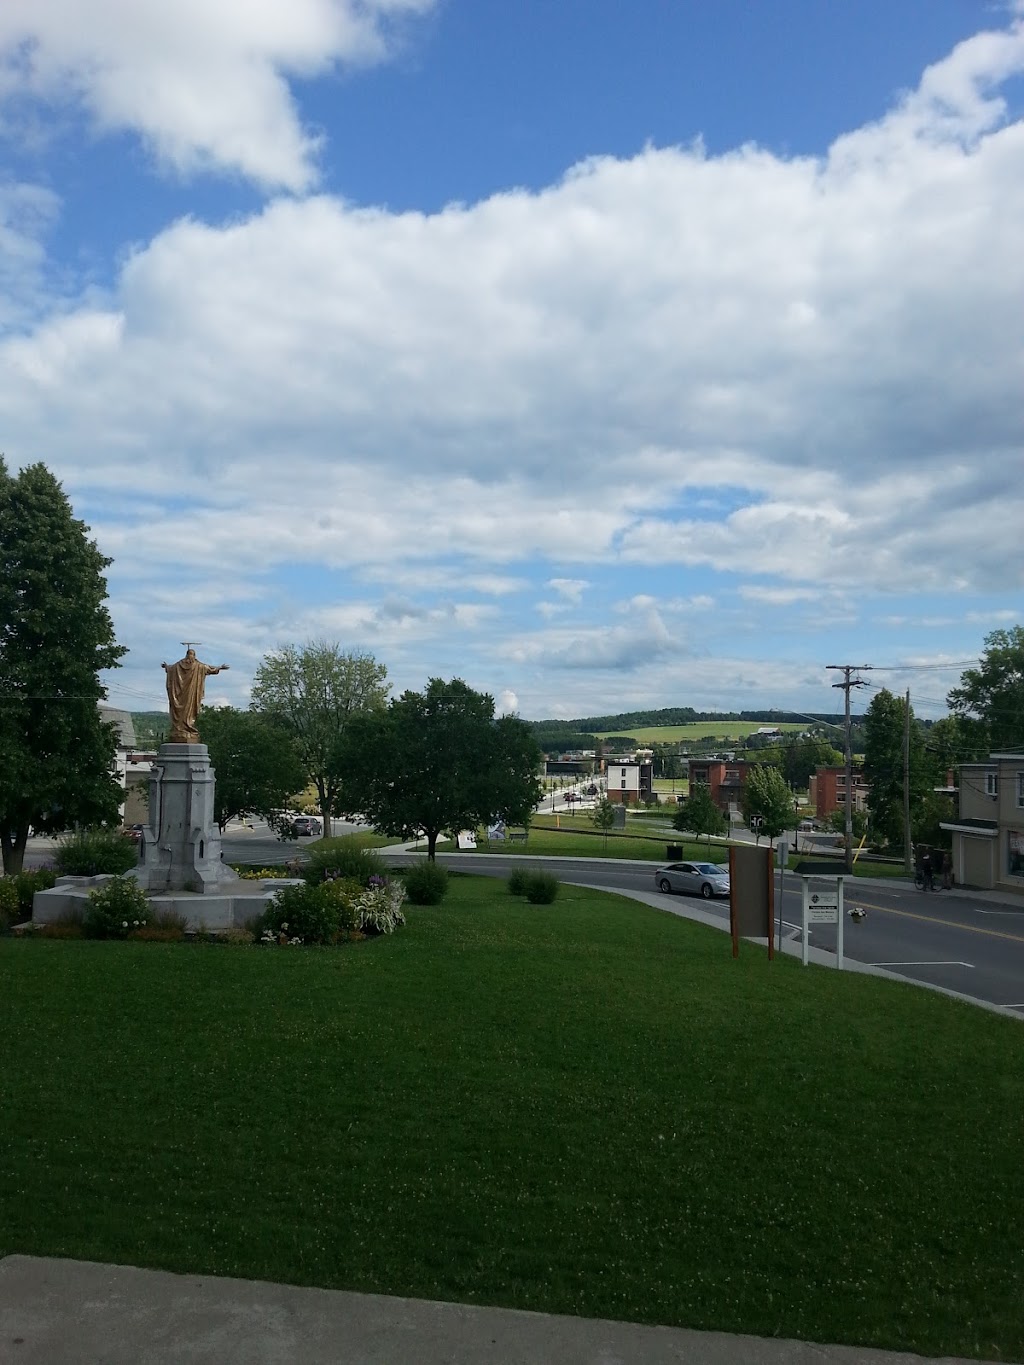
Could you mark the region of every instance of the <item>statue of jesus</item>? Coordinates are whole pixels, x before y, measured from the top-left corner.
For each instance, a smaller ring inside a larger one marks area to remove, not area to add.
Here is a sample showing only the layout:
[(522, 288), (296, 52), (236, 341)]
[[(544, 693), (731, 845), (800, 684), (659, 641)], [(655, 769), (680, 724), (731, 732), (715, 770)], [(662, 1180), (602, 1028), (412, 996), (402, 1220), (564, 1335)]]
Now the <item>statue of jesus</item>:
[(193, 647), (188, 647), (184, 658), (173, 664), (161, 663), (166, 675), (166, 685), (171, 721), (170, 742), (191, 744), (200, 743), (196, 720), (203, 703), (206, 677), (228, 669), (229, 665), (210, 666), (197, 659)]

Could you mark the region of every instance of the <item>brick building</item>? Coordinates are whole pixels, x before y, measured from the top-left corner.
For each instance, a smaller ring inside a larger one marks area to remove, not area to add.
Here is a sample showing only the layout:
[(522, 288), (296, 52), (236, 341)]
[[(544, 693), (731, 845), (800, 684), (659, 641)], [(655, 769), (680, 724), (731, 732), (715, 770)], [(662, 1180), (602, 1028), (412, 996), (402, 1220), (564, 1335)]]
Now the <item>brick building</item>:
[[(846, 775), (844, 766), (819, 766), (811, 777), (809, 785), (809, 798), (818, 820), (826, 820), (834, 811), (846, 809)], [(860, 812), (865, 811), (870, 786), (860, 768), (854, 767), (852, 777), (853, 810)]]
[(709, 788), (713, 801), (727, 817), (732, 811), (739, 811), (748, 774), (755, 764), (746, 760), (698, 759), (691, 758), (688, 763), (689, 791), (693, 791), (695, 786), (703, 785)]

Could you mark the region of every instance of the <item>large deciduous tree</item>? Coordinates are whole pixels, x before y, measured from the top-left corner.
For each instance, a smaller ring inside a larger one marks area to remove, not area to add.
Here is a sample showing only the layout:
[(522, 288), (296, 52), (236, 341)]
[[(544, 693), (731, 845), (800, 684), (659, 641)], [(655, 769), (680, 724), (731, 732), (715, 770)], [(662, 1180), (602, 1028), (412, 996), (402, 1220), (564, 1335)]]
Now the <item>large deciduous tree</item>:
[(724, 816), (714, 802), (709, 787), (704, 783), (692, 785), (688, 799), (681, 804), (673, 820), (673, 828), (681, 832), (689, 832), (699, 837), (706, 834), (710, 850), (711, 837), (724, 835), (729, 830)]
[[(864, 716), (864, 774), (869, 786), (867, 802), (873, 839), (896, 848), (904, 847), (904, 739), (907, 720), (906, 701), (883, 687), (872, 700)], [(910, 708), (909, 756), (911, 821), (915, 819), (928, 786), (922, 734)]]
[(842, 764), (844, 756), (824, 738), (813, 736), (803, 736), (795, 739), (785, 745), (782, 767), (784, 778), (794, 787), (804, 790), (808, 788), (810, 777), (819, 766), (827, 767)]
[(470, 689), (462, 680), (431, 679), (422, 693), (407, 691), (382, 712), (362, 717), (350, 730), (347, 743), (351, 776), (358, 789), (360, 808), (380, 831), (400, 837), (422, 828), (426, 837), (428, 858), (434, 860), (438, 835), (495, 822), (527, 823), (541, 794), (537, 773), (541, 755), (528, 725), (514, 715), (495, 718), (493, 697)]
[(98, 671), (115, 667), (126, 650), (117, 644), (106, 601), (105, 559), (72, 508), (58, 481), (41, 463), (26, 467), (14, 478), (0, 459), (0, 850), (7, 873), (21, 871), (29, 828), (50, 833), (77, 824), (115, 822), (123, 795), (112, 770), (117, 738), (113, 727), (102, 720), (98, 707), (105, 695)]
[(307, 777), (292, 734), (257, 713), (241, 711), (231, 707), (206, 708), (200, 713), (197, 723), (201, 741), (207, 745), (216, 775), (214, 817), (221, 829), (234, 817), (251, 813), (266, 817), (282, 808), (289, 798), (305, 786)]
[(986, 751), (1017, 751), (1024, 745), (1024, 627), (1018, 625), (1008, 630), (998, 630), (985, 637), (985, 648), (978, 667), (966, 670), (961, 677), (960, 685), (949, 692), (947, 702), (952, 712), (961, 719), (963, 747), (972, 749), (979, 757)]
[(325, 834), (330, 834), (330, 818), (337, 809), (347, 770), (346, 734), (355, 717), (385, 708), (389, 688), (385, 666), (376, 662), (372, 655), (345, 651), (336, 643), (317, 641), (302, 646), (288, 645), (266, 656), (255, 672), (251, 707), (293, 735), (302, 764), (317, 789)]
[(748, 823), (755, 817), (759, 818), (758, 834), (763, 833), (770, 839), (775, 838), (794, 825), (796, 816), (793, 795), (780, 770), (772, 766), (756, 766), (749, 771), (744, 787), (743, 798), (743, 811)]

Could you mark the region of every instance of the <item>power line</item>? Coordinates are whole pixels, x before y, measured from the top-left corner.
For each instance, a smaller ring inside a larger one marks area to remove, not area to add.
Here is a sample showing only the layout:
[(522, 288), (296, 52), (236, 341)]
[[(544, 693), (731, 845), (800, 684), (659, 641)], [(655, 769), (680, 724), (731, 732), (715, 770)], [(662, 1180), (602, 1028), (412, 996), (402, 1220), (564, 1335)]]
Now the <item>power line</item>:
[(868, 686), (864, 679), (851, 677), (855, 673), (872, 670), (870, 665), (829, 665), (825, 667), (830, 671), (842, 671), (843, 681), (832, 684), (832, 688), (838, 688), (844, 691), (844, 702), (845, 790), (845, 850), (844, 857), (845, 871), (851, 875), (853, 871), (852, 850), (853, 780), (850, 695), (853, 688)]

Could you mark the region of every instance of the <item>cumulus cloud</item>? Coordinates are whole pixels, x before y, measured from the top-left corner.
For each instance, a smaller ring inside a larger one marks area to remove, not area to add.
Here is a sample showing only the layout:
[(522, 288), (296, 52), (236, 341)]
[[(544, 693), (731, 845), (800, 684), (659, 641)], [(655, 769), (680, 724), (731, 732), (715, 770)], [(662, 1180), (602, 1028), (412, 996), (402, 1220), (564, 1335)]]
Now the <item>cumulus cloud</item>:
[(302, 127), (287, 79), (319, 75), (339, 64), (367, 64), (387, 57), (398, 19), (430, 10), (436, 0), (173, 0), (5, 0), (0, 9), (0, 94), (9, 108), (15, 100), (79, 101), (102, 131), (126, 129), (139, 133), (152, 147), (159, 160), (181, 174), (210, 169), (243, 175), (263, 186), (303, 192), (316, 181), (317, 138)]
[[(145, 585), (155, 569), (253, 577), (267, 592), (258, 618), (235, 634), (240, 652), (276, 631), (296, 639), (313, 608), (273, 589), (264, 576), (277, 567), (336, 576), (323, 624), (391, 645), (475, 634), (525, 705), (529, 689), (503, 667), (618, 668), (642, 658), (652, 677), (687, 656), (687, 616), (716, 605), (697, 571), (740, 576), (750, 606), (805, 603), (808, 582), (835, 592), (838, 605), (865, 591), (1002, 591), (1024, 588), (1020, 357), (1023, 353), (1024, 122), (1010, 120), (1000, 84), (1024, 70), (1024, 24), (1016, 21), (960, 45), (879, 121), (840, 138), (824, 158), (784, 158), (750, 145), (714, 158), (697, 145), (587, 161), (541, 193), (516, 190), (428, 215), (351, 207), (329, 196), (275, 200), (254, 216), (221, 226), (183, 219), (127, 254), (108, 294), (51, 309), (42, 301), (39, 208), (0, 210), (0, 281), (10, 302), (0, 353), (0, 414), (9, 460), (45, 459), (63, 479), (109, 552)], [(121, 47), (96, 54), (75, 4), (0, 6), (0, 44), (11, 56), (8, 81), (46, 94), (63, 71), (97, 118), (142, 128), (167, 159), (186, 168), (207, 157), (269, 183), (306, 189), (315, 162), (284, 85), (286, 74), (383, 54), (389, 17), (428, 7), (299, 0), (286, 11), (270, 3), (188, 9), (191, 35), (213, 25), (210, 62), (279, 85), (257, 97), (274, 135), (241, 120), (233, 143), (214, 105), (206, 144), (169, 116), (158, 129), (132, 121), (123, 78), (145, 21), (167, 39), (154, 62), (181, 48), (180, 7), (126, 6)], [(674, 574), (673, 598), (596, 586), (605, 565)], [(551, 597), (537, 609), (551, 628), (531, 633), (500, 614), (539, 577)], [(601, 609), (633, 599), (608, 627), (594, 624)], [(20, 260), (31, 297), (13, 298)], [(745, 670), (729, 686), (743, 696)]]

